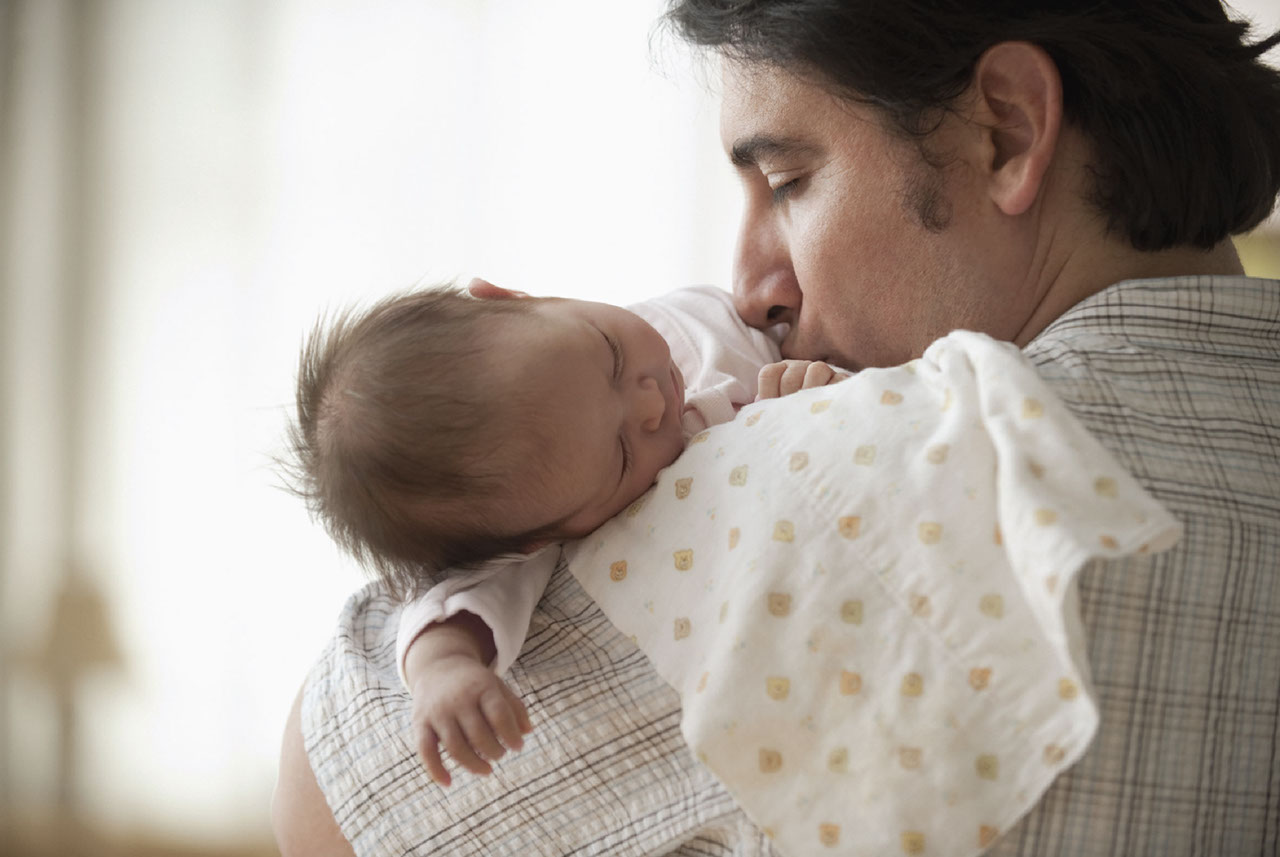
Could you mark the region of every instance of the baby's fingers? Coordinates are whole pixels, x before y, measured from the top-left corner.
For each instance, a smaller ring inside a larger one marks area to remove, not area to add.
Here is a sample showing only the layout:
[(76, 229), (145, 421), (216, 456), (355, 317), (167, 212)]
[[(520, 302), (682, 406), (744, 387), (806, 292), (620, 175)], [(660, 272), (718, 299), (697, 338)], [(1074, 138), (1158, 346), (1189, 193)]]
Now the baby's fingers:
[(481, 707), (489, 724), (504, 745), (513, 750), (520, 750), (523, 745), (521, 716), (524, 723), (528, 722), (527, 713), (523, 713), (523, 705), (507, 688), (503, 687), (486, 693), (481, 702)]
[(463, 713), (459, 718), (459, 722), (466, 736), (467, 743), (484, 766), (482, 770), (468, 767), (473, 773), (486, 774), (492, 772), (487, 760), (498, 760), (506, 751), (495, 734), (486, 717), (478, 706)]
[[(483, 775), (491, 774), (491, 767), (477, 752), (472, 743), (463, 724), (459, 721), (449, 723), (440, 730), (441, 740), (446, 750), (456, 763), (472, 773)], [(474, 714), (473, 719), (479, 719), (479, 714)]]
[(835, 371), (825, 362), (818, 361), (808, 364), (804, 374), (802, 388), (807, 389), (823, 386), (830, 384), (835, 376)]
[(533, 731), (533, 727), (525, 705), (519, 697), (504, 684), (502, 690), (512, 706), (516, 716), (519, 729), (522, 734), (527, 734)]
[(815, 365), (807, 361), (797, 360), (784, 360), (785, 368), (779, 381), (779, 392), (780, 396), (786, 396), (804, 388), (808, 369)]
[(422, 733), (419, 740), (418, 753), (432, 780), (444, 787), (448, 787), (451, 783), (451, 778), (444, 766), (439, 749), (439, 738), (434, 729), (428, 725)]
[(759, 372), (757, 382), (757, 401), (770, 398), (776, 398), (780, 396), (780, 383), (784, 373), (788, 367), (787, 362), (779, 362), (764, 365)]

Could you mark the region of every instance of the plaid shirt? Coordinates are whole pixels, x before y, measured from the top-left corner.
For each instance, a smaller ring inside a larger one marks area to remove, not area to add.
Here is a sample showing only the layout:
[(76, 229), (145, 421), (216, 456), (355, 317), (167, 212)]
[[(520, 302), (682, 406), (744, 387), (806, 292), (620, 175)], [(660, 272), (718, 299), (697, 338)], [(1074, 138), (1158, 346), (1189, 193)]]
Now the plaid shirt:
[[(1074, 413), (1186, 527), (1182, 543), (1169, 553), (1085, 567), (1078, 590), (1103, 723), (1091, 749), (989, 853), (1002, 857), (1068, 855), (1268, 855), (1280, 853), (1280, 282), (1225, 276), (1122, 282), (1078, 304), (1042, 332), (1025, 352)], [(690, 757), (679, 730), (679, 700), (630, 641), (620, 635), (562, 566), (553, 577), (509, 682), (527, 703), (537, 731), (488, 778), (461, 777), (447, 793), (430, 783), (411, 746), (409, 701), (397, 678), (394, 650), (397, 605), (371, 586), (349, 600), (336, 635), (307, 679), (302, 729), (313, 770), (343, 832), (360, 855), (670, 855), (674, 857), (750, 857), (776, 854), (715, 779)]]

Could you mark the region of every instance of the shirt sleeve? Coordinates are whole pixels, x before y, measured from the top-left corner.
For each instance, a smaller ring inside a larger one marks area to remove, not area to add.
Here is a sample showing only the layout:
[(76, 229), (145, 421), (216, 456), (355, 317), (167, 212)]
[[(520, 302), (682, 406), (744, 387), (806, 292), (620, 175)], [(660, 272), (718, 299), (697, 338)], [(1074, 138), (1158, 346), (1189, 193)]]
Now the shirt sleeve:
[(412, 642), (431, 625), (464, 611), (478, 616), (492, 630), (496, 652), (491, 668), (500, 676), (505, 673), (522, 649), (532, 614), (556, 566), (560, 553), (558, 545), (551, 545), (528, 556), (500, 558), (475, 570), (448, 578), (402, 608), (396, 642), (397, 665), (402, 684), (409, 689), (404, 663)]

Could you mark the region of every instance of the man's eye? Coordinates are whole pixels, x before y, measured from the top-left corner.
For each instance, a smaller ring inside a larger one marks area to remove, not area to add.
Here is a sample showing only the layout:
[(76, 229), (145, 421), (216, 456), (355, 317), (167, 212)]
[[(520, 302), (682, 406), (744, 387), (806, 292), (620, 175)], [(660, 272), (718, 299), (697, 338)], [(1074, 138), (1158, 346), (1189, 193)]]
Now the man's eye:
[(773, 202), (777, 204), (785, 201), (799, 189), (800, 178), (795, 178), (771, 188)]

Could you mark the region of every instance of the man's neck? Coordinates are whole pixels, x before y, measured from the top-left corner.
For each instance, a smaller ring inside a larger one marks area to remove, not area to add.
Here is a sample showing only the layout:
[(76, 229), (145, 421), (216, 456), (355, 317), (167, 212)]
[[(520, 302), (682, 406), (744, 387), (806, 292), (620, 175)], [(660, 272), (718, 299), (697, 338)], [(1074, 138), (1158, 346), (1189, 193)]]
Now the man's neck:
[(1099, 251), (1087, 259), (1076, 258), (1063, 267), (1028, 321), (1014, 341), (1021, 347), (1027, 344), (1047, 326), (1077, 303), (1115, 283), (1127, 280), (1204, 275), (1243, 275), (1244, 271), (1234, 246), (1230, 240), (1226, 240), (1208, 251), (1186, 246), (1157, 252), (1140, 252), (1111, 241), (1103, 242)]

